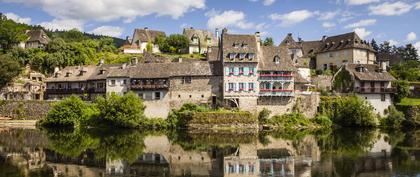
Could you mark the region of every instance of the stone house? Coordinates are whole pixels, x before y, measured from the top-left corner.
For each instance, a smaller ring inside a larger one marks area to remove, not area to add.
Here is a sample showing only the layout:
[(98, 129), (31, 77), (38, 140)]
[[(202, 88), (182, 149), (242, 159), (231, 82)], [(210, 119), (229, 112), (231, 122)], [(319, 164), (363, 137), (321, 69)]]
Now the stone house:
[[(342, 65), (346, 63), (361, 64), (374, 64), (376, 58), (375, 51), (370, 44), (370, 43), (360, 38), (355, 32), (343, 34), (328, 37), (324, 35), (321, 40), (315, 41), (304, 41), (300, 39), (297, 41), (293, 40), (292, 34), (288, 34), (288, 35), (280, 45), (283, 46), (287, 46), (291, 51), (291, 56), (298, 56), (294, 60), (298, 59), (301, 60), (306, 60), (311, 68), (319, 70), (338, 70)], [(299, 61), (294, 61), (297, 63)]]
[(144, 51), (147, 51), (148, 45), (151, 45), (152, 51), (148, 52), (155, 53), (160, 53), (160, 50), (158, 45), (154, 43), (156, 38), (159, 36), (166, 36), (165, 32), (155, 30), (151, 30), (146, 27), (143, 29), (135, 29), (133, 35), (131, 42), (131, 46), (127, 46), (123, 47), (123, 53), (135, 54), (144, 53)]
[(43, 100), (45, 87), (44, 81), (46, 77), (42, 74), (37, 72), (29, 71), (28, 73), (18, 77), (13, 81), (9, 83), (1, 90), (0, 95), (0, 99), (7, 100)]
[(192, 28), (184, 28), (183, 31), (183, 35), (187, 37), (189, 40), (189, 44), (188, 53), (190, 54), (197, 53), (202, 54), (207, 53), (208, 46), (209, 47), (211, 47), (217, 45), (217, 40), (214, 39), (214, 37), (213, 33), (207, 30), (205, 30), (195, 29), (191, 27)]
[(45, 48), (47, 44), (51, 41), (50, 39), (45, 32), (42, 29), (38, 30), (29, 30), (25, 33), (29, 37), (27, 41), (19, 45), (22, 47), (25, 48)]
[(387, 110), (390, 105), (392, 105), (392, 101), (391, 96), (395, 91), (391, 86), (391, 81), (396, 80), (391, 74), (386, 71), (385, 64), (381, 67), (379, 65), (369, 64), (346, 64), (340, 68), (338, 72), (334, 75), (333, 80), (333, 89), (341, 93), (355, 93), (362, 98), (368, 101), (373, 107), (375, 112), (383, 116), (387, 114)]

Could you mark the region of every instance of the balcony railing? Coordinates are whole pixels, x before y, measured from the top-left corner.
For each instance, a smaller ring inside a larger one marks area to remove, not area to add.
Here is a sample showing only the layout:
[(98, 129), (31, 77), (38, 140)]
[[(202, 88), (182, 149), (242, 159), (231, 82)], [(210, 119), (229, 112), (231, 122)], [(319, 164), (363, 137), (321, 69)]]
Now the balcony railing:
[(104, 88), (91, 88), (87, 90), (89, 91), (87, 92), (92, 93), (106, 93), (106, 89)]
[(46, 89), (46, 93), (49, 94), (82, 94), (87, 93), (88, 90), (79, 88), (65, 88), (61, 89)]
[(396, 92), (396, 89), (394, 88), (385, 88), (369, 87), (356, 87), (355, 90), (357, 93), (392, 93)]
[(147, 90), (162, 89), (168, 89), (169, 87), (169, 85), (167, 84), (143, 84), (145, 85), (140, 84), (138, 85), (131, 85), (131, 89), (134, 90)]
[(287, 97), (291, 96), (294, 96), (294, 92), (293, 90), (277, 89), (260, 89), (259, 96), (289, 96)]
[(260, 77), (293, 77), (293, 74), (259, 74)]

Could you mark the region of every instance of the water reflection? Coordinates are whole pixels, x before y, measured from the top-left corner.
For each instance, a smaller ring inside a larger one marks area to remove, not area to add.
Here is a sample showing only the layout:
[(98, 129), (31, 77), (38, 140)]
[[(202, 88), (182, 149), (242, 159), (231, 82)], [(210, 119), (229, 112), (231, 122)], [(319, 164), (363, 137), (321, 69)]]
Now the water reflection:
[(420, 176), (420, 131), (413, 130), (405, 132), (392, 131), (343, 129), (339, 130), (316, 132), (223, 132), (150, 132), (119, 130), (51, 130), (17, 129), (1, 128), (0, 133), (0, 177), (19, 176), (84, 176), (88, 177), (123, 176), (224, 176), (232, 177), (239, 176), (294, 176), (298, 177), (319, 176)]

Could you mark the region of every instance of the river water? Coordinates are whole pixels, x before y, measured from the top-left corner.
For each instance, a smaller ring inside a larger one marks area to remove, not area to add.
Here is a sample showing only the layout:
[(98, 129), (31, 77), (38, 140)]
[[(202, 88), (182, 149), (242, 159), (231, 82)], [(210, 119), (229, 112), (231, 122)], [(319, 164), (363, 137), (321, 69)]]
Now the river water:
[(0, 177), (18, 177), (22, 176), (39, 177), (59, 176), (80, 177), (92, 177), (115, 176), (121, 177), (150, 176), (225, 176), (229, 177), (244, 176), (293, 176), (300, 177), (313, 176), (340, 177), (353, 176), (368, 177), (391, 176), (420, 176), (420, 130), (392, 131), (349, 129), (328, 130), (316, 132), (295, 131), (289, 132), (232, 132), (228, 131), (216, 132), (149, 132), (122, 130), (45, 130), (22, 128), (0, 128)]

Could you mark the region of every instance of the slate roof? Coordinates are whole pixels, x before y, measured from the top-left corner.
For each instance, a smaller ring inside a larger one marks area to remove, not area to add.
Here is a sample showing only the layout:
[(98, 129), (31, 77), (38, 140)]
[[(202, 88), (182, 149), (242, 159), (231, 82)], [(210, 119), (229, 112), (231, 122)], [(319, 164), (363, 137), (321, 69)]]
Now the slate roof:
[(49, 43), (50, 39), (45, 32), (41, 29), (39, 30), (30, 30), (26, 32), (27, 33), (25, 34), (29, 36), (29, 38), (27, 42), (38, 42), (45, 45)]
[[(385, 71), (379, 71), (379, 66), (374, 64), (346, 64), (345, 66), (346, 70), (347, 70), (352, 74), (359, 80), (364, 81), (392, 81), (396, 79), (389, 73)], [(364, 68), (363, 71), (364, 72), (359, 72), (357, 68), (360, 67)]]
[(301, 48), (301, 45), (293, 39), (292, 34), (293, 33), (289, 33), (283, 40), (280, 44), (280, 46), (282, 46), (286, 47), (290, 49), (299, 48)]
[(210, 40), (211, 38), (212, 44), (217, 44), (217, 41), (214, 40), (214, 36), (213, 33), (207, 30), (196, 29), (192, 28), (185, 28), (183, 29), (183, 33), (190, 41), (190, 45), (192, 45), (193, 37), (197, 37), (199, 39), (201, 47), (207, 47), (207, 41), (208, 37)]
[[(66, 67), (60, 71), (57, 73), (60, 73), (56, 76), (52, 77), (46, 79), (46, 82), (80, 82), (87, 81), (95, 71), (97, 66), (95, 65), (88, 65), (86, 66), (70, 66)], [(83, 71), (83, 75), (82, 73), (81, 71)], [(68, 72), (68, 76), (67, 74)]]
[(207, 56), (206, 56), (208, 61), (218, 61), (220, 60), (219, 55), (220, 57), (220, 51), (218, 46), (211, 46), (213, 47), (209, 47), (207, 54)]
[(92, 74), (88, 79), (89, 80), (105, 80), (107, 77), (112, 71), (121, 67), (121, 64), (104, 64), (97, 66)]
[(311, 82), (307, 80), (298, 72), (294, 72), (294, 81), (295, 83), (304, 84), (308, 84)]
[(323, 42), (322, 40), (322, 44), (319, 48), (319, 53), (334, 51), (338, 50), (354, 48), (372, 50), (370, 51), (375, 52), (373, 48), (370, 46), (369, 42), (365, 42), (367, 41), (361, 39), (355, 32), (350, 32), (352, 33), (348, 33), (335, 36), (327, 37)]
[(301, 42), (300, 43), (302, 48), (302, 52), (304, 57), (308, 57), (317, 53), (318, 51), (320, 46), (322, 45), (322, 41), (303, 41)]
[(142, 29), (135, 29), (134, 32), (132, 41), (132, 45), (134, 43), (138, 43), (138, 41), (145, 42), (150, 42), (148, 41), (154, 42), (156, 37), (160, 35), (166, 36), (166, 33), (161, 31), (153, 30), (147, 29), (149, 28), (146, 28)]
[[(295, 69), (291, 57), (288, 53), (288, 49), (285, 47), (265, 46), (261, 46), (262, 54), (260, 57), (259, 64), (259, 70), (264, 71), (294, 71)], [(275, 57), (279, 57), (279, 59), (280, 59), (278, 64), (276, 64), (275, 59)]]
[[(222, 45), (224, 62), (258, 62), (258, 48), (257, 37), (254, 35), (248, 35), (232, 34), (228, 34), (227, 32), (222, 34)], [(238, 59), (230, 60), (229, 58), (229, 54), (232, 53), (253, 53), (255, 58), (251, 60), (247, 59), (243, 59), (243, 60)]]

